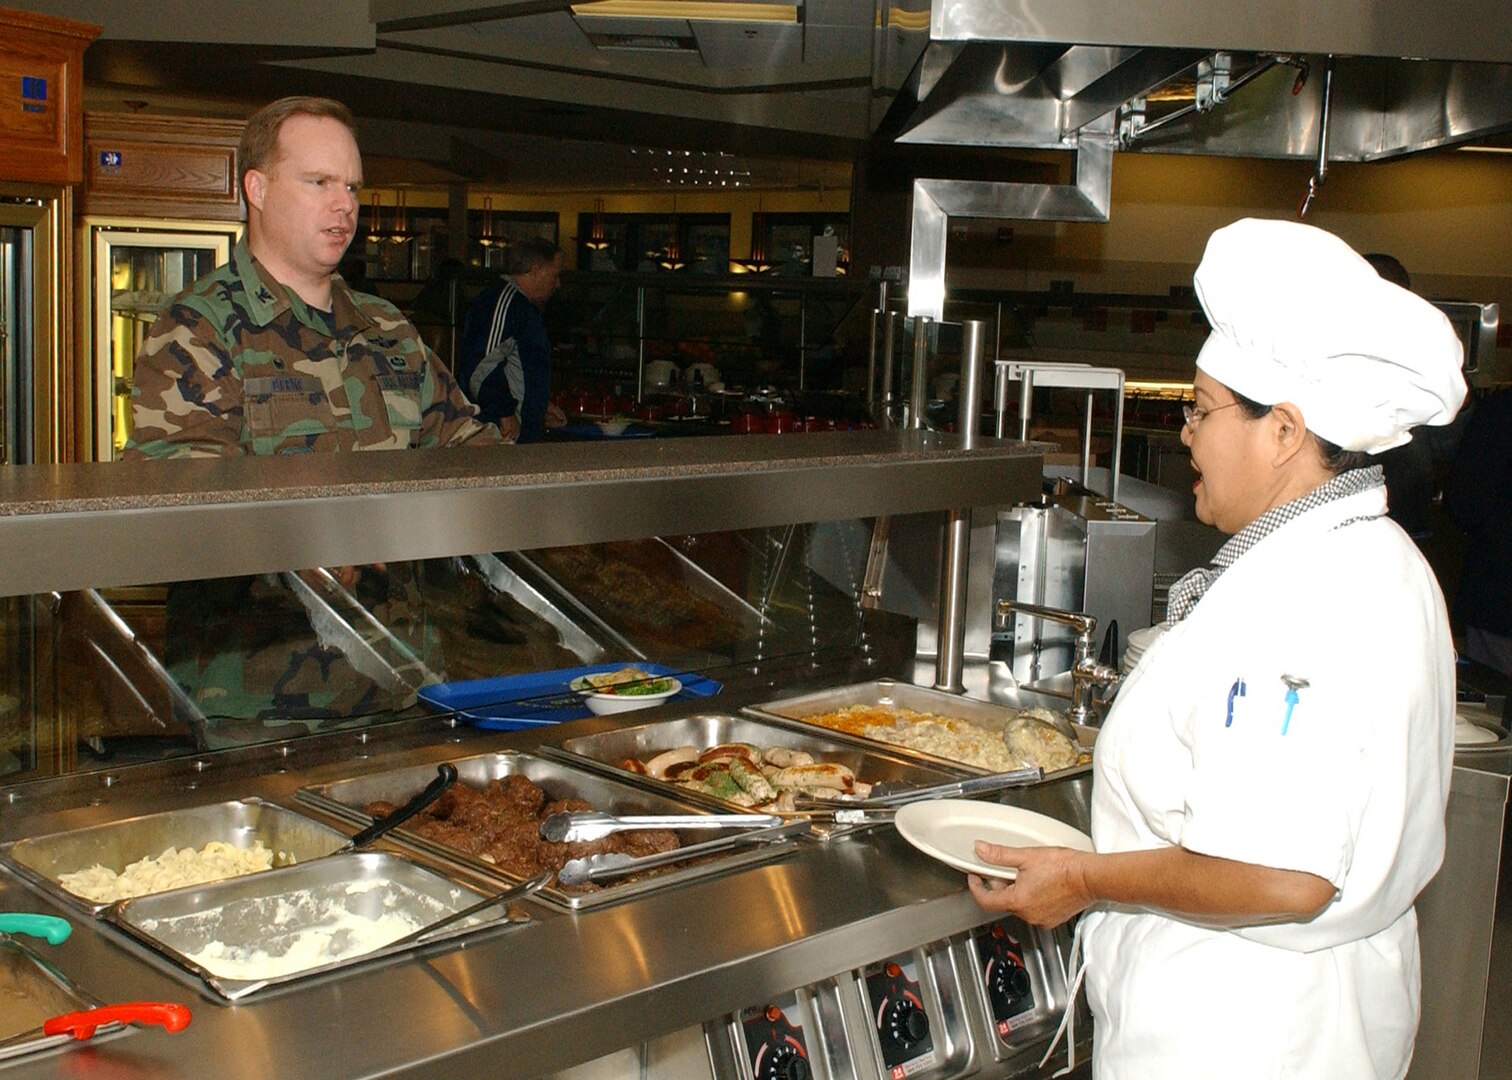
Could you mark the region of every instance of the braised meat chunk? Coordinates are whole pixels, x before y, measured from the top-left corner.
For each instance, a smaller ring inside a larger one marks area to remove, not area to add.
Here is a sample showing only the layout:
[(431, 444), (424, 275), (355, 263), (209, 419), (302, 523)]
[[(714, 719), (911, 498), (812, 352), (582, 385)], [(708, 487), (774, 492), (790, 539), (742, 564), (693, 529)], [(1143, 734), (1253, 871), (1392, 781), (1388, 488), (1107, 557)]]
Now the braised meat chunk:
[[(551, 799), (548, 793), (523, 774), (512, 774), (490, 781), (481, 789), (460, 783), (454, 784), (430, 807), (415, 817), (406, 827), (426, 839), (487, 860), (511, 875), (529, 879), (546, 870), (557, 872), (570, 859), (620, 851), (636, 857), (674, 850), (681, 845), (676, 833), (669, 830), (645, 830), (613, 834), (592, 842), (554, 843), (540, 838), (540, 823), (554, 813), (594, 810), (593, 804), (578, 798)], [(373, 815), (393, 811), (393, 803), (374, 801), (364, 808)], [(597, 886), (582, 886), (580, 891), (593, 891)]]

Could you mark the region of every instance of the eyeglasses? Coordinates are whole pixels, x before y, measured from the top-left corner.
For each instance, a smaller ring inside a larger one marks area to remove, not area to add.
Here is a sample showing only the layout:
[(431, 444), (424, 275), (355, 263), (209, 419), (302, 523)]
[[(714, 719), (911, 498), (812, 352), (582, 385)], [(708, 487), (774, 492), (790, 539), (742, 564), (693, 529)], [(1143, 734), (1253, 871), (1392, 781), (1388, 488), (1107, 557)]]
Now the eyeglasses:
[(1234, 401), (1227, 404), (1207, 409), (1200, 408), (1192, 404), (1182, 404), (1182, 410), (1185, 424), (1195, 430), (1202, 420), (1210, 413), (1237, 406), (1240, 402)]

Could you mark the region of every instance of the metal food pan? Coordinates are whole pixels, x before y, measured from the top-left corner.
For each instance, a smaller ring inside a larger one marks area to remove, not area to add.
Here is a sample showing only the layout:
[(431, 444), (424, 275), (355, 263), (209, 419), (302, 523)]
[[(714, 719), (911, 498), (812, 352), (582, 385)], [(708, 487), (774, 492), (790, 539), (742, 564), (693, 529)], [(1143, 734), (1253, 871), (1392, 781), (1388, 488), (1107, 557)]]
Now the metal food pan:
[(119, 873), (135, 861), (161, 855), (168, 847), (200, 849), (216, 839), (240, 848), (251, 848), (259, 839), (269, 851), (286, 853), (299, 863), (332, 853), (349, 841), (346, 835), (303, 814), (253, 797), (186, 809), (151, 814), (90, 827), (18, 840), (0, 845), (0, 858), (31, 883), (67, 904), (96, 916), (111, 905), (93, 901), (66, 890), (59, 881), (60, 876), (99, 865)]
[[(874, 740), (807, 722), (809, 717), (845, 709), (857, 705), (900, 708), (970, 721), (986, 729), (1001, 732), (1022, 709), (1041, 707), (1060, 712), (1064, 707), (1063, 700), (1020, 690), (1013, 705), (985, 701), (890, 679), (882, 679), (754, 704), (746, 711), (808, 730), (822, 731), (837, 739), (852, 740), (867, 746), (883, 748), (901, 757), (979, 775), (991, 774), (985, 767), (938, 756), (909, 747)], [(1078, 742), (1087, 749), (1095, 739), (1095, 730), (1077, 727)], [(1086, 764), (1046, 774), (1046, 779), (1065, 777), (1090, 768)]]
[[(564, 763), (512, 751), (502, 751), (453, 760), (460, 782), (480, 789), (492, 780), (520, 773), (545, 790), (549, 799), (577, 798), (589, 802), (595, 809), (614, 814), (707, 814), (707, 806), (619, 782), (602, 775)], [(646, 877), (607, 882), (595, 891), (569, 892), (553, 882), (532, 898), (566, 911), (602, 905), (756, 863), (772, 861), (793, 851), (792, 841), (741, 847)], [(435, 777), (433, 763), (386, 771), (299, 789), (298, 799), (363, 826), (373, 819), (363, 808), (372, 801), (402, 803)], [(494, 880), (515, 883), (520, 879), (489, 862), (400, 828), (388, 834), (388, 840)], [(741, 830), (686, 830), (679, 834), (684, 846), (725, 836)]]
[(845, 742), (818, 734), (816, 728), (805, 731), (748, 717), (713, 712), (602, 732), (562, 741), (561, 751), (626, 779), (708, 802), (722, 811), (749, 812), (750, 808), (697, 792), (691, 792), (672, 781), (660, 780), (625, 770), (621, 764), (627, 758), (642, 760), (677, 747), (692, 746), (701, 751), (723, 743), (744, 742), (762, 748), (778, 746), (810, 752), (818, 760), (845, 765), (862, 781), (872, 784), (884, 782), (913, 788), (945, 783), (970, 775), (962, 765), (938, 767), (870, 747), (880, 743)]
[[(350, 931), (342, 927), (384, 919), (392, 942), (481, 900), (489, 893), (397, 855), (383, 852), (355, 852), (255, 875), (119, 902), (106, 915), (111, 922), (226, 1000), (235, 1001), (269, 987), (312, 978), (407, 951), (417, 946), (381, 946), (366, 952), (341, 947)], [(507, 917), (488, 911), (437, 932), (437, 942), (477, 929), (479, 921), (492, 928), (530, 921), (518, 910)]]
[[(35, 1029), (35, 1036), (0, 1045), (0, 1059), (29, 1054), (75, 1042), (72, 1034), (44, 1035), (40, 1029), (45, 1021), (53, 1017), (96, 1007), (100, 1004), (78, 989), (67, 977), (25, 946), (0, 935), (0, 1040), (7, 1040)], [(121, 1029), (124, 1025), (111, 1021), (97, 1030), (102, 1033)]]

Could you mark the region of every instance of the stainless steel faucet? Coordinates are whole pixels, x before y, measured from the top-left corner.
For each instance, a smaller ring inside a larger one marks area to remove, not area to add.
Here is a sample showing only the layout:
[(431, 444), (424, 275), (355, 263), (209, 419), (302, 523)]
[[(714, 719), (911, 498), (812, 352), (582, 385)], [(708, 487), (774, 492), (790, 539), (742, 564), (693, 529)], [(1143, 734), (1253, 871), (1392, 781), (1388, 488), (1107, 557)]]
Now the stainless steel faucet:
[(1066, 626), (1075, 631), (1074, 657), (1071, 669), (1072, 685), (1072, 705), (1065, 711), (1070, 724), (1087, 724), (1096, 692), (1113, 688), (1122, 677), (1116, 668), (1099, 663), (1093, 656), (1093, 637), (1097, 622), (1095, 616), (1006, 599), (998, 600), (997, 618), (999, 629), (1007, 629), (1009, 614), (1016, 612)]

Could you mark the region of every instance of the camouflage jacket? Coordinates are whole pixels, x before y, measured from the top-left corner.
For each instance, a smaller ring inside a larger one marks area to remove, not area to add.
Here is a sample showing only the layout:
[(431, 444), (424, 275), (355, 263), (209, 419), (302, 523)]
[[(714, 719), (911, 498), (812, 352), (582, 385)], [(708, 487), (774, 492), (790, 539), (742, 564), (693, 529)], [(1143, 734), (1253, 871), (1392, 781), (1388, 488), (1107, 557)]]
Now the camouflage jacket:
[(124, 455), (157, 458), (431, 447), (499, 442), (498, 428), (481, 422), (444, 364), (432, 354), (403, 315), (384, 299), (350, 290), (339, 277), (333, 281), (331, 316), (315, 311), (263, 269), (242, 240), (229, 263), (202, 277), (173, 301), (151, 326), (137, 360), (132, 386), (133, 430)]

